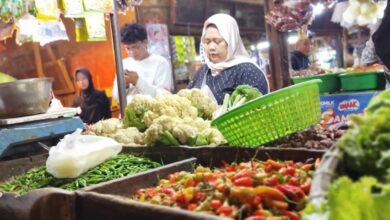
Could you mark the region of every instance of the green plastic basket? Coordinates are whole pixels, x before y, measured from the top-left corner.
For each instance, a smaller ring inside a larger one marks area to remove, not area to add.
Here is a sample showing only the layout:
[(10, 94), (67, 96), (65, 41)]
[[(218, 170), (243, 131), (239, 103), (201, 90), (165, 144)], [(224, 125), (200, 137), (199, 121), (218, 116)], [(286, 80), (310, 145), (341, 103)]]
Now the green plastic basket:
[(326, 73), (328, 74), (314, 75), (316, 76), (298, 77), (292, 77), (292, 80), (294, 84), (296, 84), (304, 82), (315, 79), (319, 79), (323, 81), (322, 82), (319, 86), (319, 90), (321, 94), (324, 93), (331, 93), (339, 91), (341, 87), (341, 85), (339, 77), (339, 73)]
[(212, 123), (224, 136), (230, 145), (241, 146), (258, 146), (304, 129), (319, 122), (321, 118), (320, 106), (319, 85), (322, 81), (318, 79), (301, 83), (288, 87), (284, 88), (251, 101), (233, 110), (226, 113), (215, 119)]
[(340, 77), (341, 83), (341, 87), (342, 91), (352, 91), (371, 90), (384, 89), (385, 85), (385, 80), (384, 73), (382, 72), (366, 72), (362, 73), (349, 73), (341, 74)]

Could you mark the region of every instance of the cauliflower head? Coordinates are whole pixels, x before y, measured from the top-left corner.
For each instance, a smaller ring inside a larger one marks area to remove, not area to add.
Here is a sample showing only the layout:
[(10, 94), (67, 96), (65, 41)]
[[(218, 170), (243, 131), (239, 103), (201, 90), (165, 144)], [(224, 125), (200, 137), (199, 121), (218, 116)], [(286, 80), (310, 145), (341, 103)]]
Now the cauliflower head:
[(187, 144), (189, 138), (196, 138), (198, 132), (196, 128), (188, 124), (179, 124), (173, 128), (172, 133), (175, 138), (178, 139), (181, 144)]
[(91, 130), (90, 131), (98, 136), (108, 136), (108, 134), (112, 134), (117, 132), (118, 130), (123, 128), (122, 122), (117, 118), (109, 118), (111, 119), (102, 120), (98, 122), (91, 126)]
[(211, 127), (202, 131), (201, 134), (203, 136), (208, 140), (209, 144), (214, 144), (218, 145), (225, 144), (228, 142), (226, 140), (220, 132), (219, 130), (213, 127)]
[(139, 132), (137, 128), (133, 127), (128, 127), (130, 128), (122, 129), (119, 130), (111, 137), (120, 143), (124, 145), (143, 145), (144, 143), (144, 135), (140, 132)]
[(176, 94), (179, 96), (184, 97), (190, 100), (192, 105), (197, 108), (198, 112), (198, 116), (203, 118), (206, 119), (211, 119), (213, 114), (217, 109), (217, 104), (209, 97), (203, 93), (200, 89), (195, 88), (193, 89), (185, 89), (181, 90)]

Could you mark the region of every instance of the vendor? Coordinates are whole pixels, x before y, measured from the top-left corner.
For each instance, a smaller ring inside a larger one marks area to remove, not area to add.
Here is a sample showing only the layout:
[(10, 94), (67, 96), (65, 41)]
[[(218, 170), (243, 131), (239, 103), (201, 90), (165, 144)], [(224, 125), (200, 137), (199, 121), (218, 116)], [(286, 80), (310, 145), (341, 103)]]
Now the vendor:
[(215, 98), (218, 104), (222, 104), (225, 93), (231, 94), (238, 85), (246, 84), (258, 88), (262, 94), (267, 94), (269, 91), (268, 81), (266, 76), (252, 60), (246, 50), (241, 39), (238, 26), (236, 20), (228, 14), (216, 14), (207, 19), (203, 27), (203, 31), (201, 39), (201, 44), (205, 50), (205, 58), (206, 64), (201, 67), (195, 74), (191, 82), (189, 83), (188, 88), (208, 88)]
[[(127, 103), (130, 103), (134, 94), (146, 94), (154, 97), (161, 94), (168, 94), (172, 91), (173, 85), (173, 79), (170, 65), (166, 59), (159, 55), (149, 53), (147, 48), (148, 46), (147, 34), (145, 28), (138, 24), (125, 24), (121, 30), (121, 41), (129, 57), (124, 59), (123, 60), (123, 65), (125, 72)], [(115, 77), (113, 89), (113, 98), (119, 102), (119, 95), (118, 91), (117, 78)]]
[[(390, 46), (389, 42), (390, 36), (390, 4), (387, 4), (387, 6), (384, 13), (384, 16), (380, 25), (375, 33), (372, 38), (375, 45), (375, 49), (376, 53), (381, 60), (385, 66), (385, 71), (389, 73), (390, 65)], [(387, 78), (390, 78), (390, 76), (387, 76)]]
[(301, 38), (296, 44), (296, 48), (295, 50), (291, 52), (290, 57), (291, 68), (296, 71), (307, 69), (314, 67), (314, 66), (310, 64), (309, 56), (311, 51), (311, 43), (309, 38)]
[(97, 122), (103, 119), (111, 118), (110, 102), (104, 91), (96, 90), (93, 84), (92, 76), (88, 68), (78, 68), (75, 72), (75, 77), (76, 83), (80, 91), (79, 95), (75, 96), (72, 107), (80, 107), (81, 111), (79, 114), (83, 122), (87, 124), (92, 124)]

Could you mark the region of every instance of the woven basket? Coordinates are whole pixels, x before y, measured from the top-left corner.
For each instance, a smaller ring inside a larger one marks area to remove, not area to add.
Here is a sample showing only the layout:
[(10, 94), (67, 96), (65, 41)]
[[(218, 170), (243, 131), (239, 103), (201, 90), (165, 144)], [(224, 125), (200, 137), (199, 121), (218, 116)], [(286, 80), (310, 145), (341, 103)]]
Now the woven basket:
[(230, 145), (243, 146), (258, 146), (285, 136), (304, 129), (319, 122), (321, 117), (320, 107), (319, 84), (322, 80), (312, 80), (288, 87), (266, 95), (251, 101), (237, 108), (222, 115), (213, 121), (212, 125), (218, 128)]

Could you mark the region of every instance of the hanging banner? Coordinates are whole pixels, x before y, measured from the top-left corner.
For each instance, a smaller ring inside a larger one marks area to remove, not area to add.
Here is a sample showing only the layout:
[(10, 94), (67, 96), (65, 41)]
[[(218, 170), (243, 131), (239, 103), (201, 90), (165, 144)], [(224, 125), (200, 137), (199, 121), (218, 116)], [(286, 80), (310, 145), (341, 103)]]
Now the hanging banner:
[(169, 39), (168, 29), (166, 24), (147, 24), (146, 27), (148, 43), (148, 51), (151, 53), (160, 55), (164, 57), (169, 60), (171, 59), (170, 51), (169, 46)]
[(74, 18), (79, 18), (84, 16), (84, 11), (83, 0), (62, 0), (62, 6), (64, 11), (64, 15), (65, 17)]
[(106, 34), (105, 21), (104, 13), (103, 12), (99, 12), (87, 11), (89, 12), (84, 12), (85, 20), (88, 33), (88, 41), (103, 41), (107, 40)]
[(37, 15), (36, 16), (38, 20), (45, 21), (57, 21), (59, 17), (59, 11), (58, 7), (57, 0), (35, 0), (35, 3)]
[(364, 110), (367, 106), (372, 97), (380, 92), (375, 91), (373, 92), (365, 92), (353, 93), (341, 94), (323, 95), (320, 97), (321, 105), (321, 110), (322, 116), (320, 124), (325, 127), (339, 127), (339, 126), (347, 123), (349, 119), (348, 117), (353, 114), (363, 114)]

